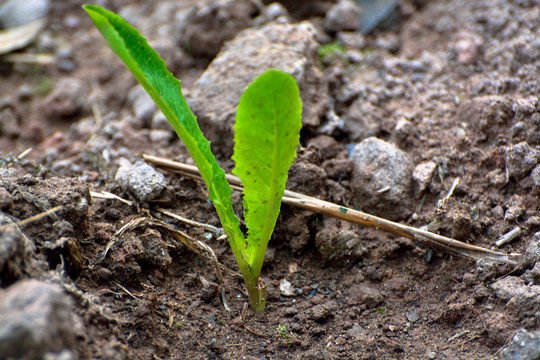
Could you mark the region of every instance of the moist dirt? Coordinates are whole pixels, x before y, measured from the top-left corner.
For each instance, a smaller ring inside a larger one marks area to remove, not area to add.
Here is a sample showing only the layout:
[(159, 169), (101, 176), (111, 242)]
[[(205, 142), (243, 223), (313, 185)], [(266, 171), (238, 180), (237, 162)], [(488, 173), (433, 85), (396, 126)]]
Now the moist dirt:
[[(492, 264), (464, 258), (399, 237), (283, 205), (261, 275), (268, 286), (267, 310), (257, 314), (248, 309), (246, 293), (228, 242), (206, 228), (185, 224), (156, 210), (161, 207), (189, 219), (220, 228), (220, 224), (203, 183), (163, 171), (165, 188), (149, 201), (141, 202), (114, 177), (124, 158), (133, 164), (146, 153), (190, 163), (189, 154), (167, 125), (159, 122), (152, 106), (138, 100), (135, 81), (106, 44), (81, 8), (81, 1), (52, 1), (48, 27), (28, 52), (57, 53), (53, 65), (0, 62), (0, 210), (16, 222), (58, 207), (54, 212), (20, 226), (22, 237), (1, 233), (8, 252), (0, 254), (0, 286), (6, 290), (28, 277), (58, 284), (71, 299), (74, 337), (67, 343), (74, 359), (498, 359), (517, 329), (539, 330), (536, 260), (523, 256), (538, 239), (540, 175), (538, 148), (540, 144), (539, 79), (540, 6), (535, 1), (402, 1), (392, 26), (364, 35), (325, 28), (324, 18), (335, 2), (283, 2), (291, 22), (312, 21), (320, 44), (353, 38), (346, 49), (317, 60), (328, 100), (317, 124), (304, 126), (297, 159), (290, 171), (289, 189), (419, 227), (472, 244), (495, 249), (495, 240), (519, 226), (521, 235), (497, 250), (517, 254), (517, 266)], [(134, 22), (168, 62), (187, 95), (223, 45), (241, 30), (255, 25), (261, 10), (249, 1), (236, 1), (238, 12), (216, 11), (186, 24), (195, 46), (159, 37), (175, 31), (184, 18), (159, 17), (168, 10), (190, 9), (197, 1), (156, 2), (113, 0), (99, 2)], [(397, 202), (380, 200), (366, 184), (372, 178), (357, 168), (353, 147), (371, 135), (392, 144), (407, 158), (398, 164), (406, 170), (398, 182), (409, 193), (396, 195)], [(224, 268), (222, 283), (211, 260), (186, 248), (167, 228), (142, 224), (115, 237), (115, 233), (131, 221), (151, 216), (210, 246)], [(511, 283), (531, 290), (530, 303), (510, 291)], [(235, 164), (217, 150), (220, 163), (229, 173)], [(220, 28), (209, 23), (214, 17), (231, 23)], [(131, 203), (96, 195), (105, 192), (117, 195)], [(235, 209), (241, 214), (241, 195), (234, 194)], [(198, 98), (199, 110), (204, 112), (204, 99)], [(16, 157), (28, 148), (33, 149), (23, 158)]]

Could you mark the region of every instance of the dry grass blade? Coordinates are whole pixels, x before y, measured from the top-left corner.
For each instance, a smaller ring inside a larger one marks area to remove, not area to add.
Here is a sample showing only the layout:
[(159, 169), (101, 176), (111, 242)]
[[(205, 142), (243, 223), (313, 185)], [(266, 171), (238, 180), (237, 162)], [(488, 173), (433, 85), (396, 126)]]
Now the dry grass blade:
[(0, 231), (8, 228), (11, 227), (19, 226), (20, 227), (32, 222), (40, 219), (49, 215), (53, 214), (58, 211), (63, 209), (63, 206), (58, 206), (54, 207), (46, 211), (35, 215), (23, 220), (3, 225), (0, 226)]
[[(168, 231), (173, 238), (184, 245), (191, 251), (213, 263), (215, 267), (217, 275), (222, 285), (224, 285), (224, 280), (221, 269), (221, 265), (218, 260), (212, 248), (201, 241), (194, 239), (183, 232), (160, 220), (147, 217), (140, 217), (132, 220), (125, 225), (115, 233), (107, 245), (104, 251), (90, 266), (90, 268), (103, 261), (111, 248), (125, 232), (134, 230), (139, 227), (149, 226), (158, 227)], [(225, 308), (228, 312), (230, 310), (227, 304), (224, 291), (224, 287), (222, 287), (222, 300)]]
[[(482, 260), (497, 263), (517, 264), (508, 255), (478, 246), (468, 244), (440, 235), (394, 222), (365, 213), (295, 192), (285, 190), (282, 202), (286, 204), (341, 219), (346, 221), (381, 230), (396, 235), (401, 236), (463, 256), (478, 260)], [(201, 179), (197, 167), (145, 154), (143, 158), (148, 162), (160, 168), (179, 173), (195, 179)], [(241, 191), (242, 187), (240, 179), (233, 175), (227, 174), (226, 179), (234, 190)]]

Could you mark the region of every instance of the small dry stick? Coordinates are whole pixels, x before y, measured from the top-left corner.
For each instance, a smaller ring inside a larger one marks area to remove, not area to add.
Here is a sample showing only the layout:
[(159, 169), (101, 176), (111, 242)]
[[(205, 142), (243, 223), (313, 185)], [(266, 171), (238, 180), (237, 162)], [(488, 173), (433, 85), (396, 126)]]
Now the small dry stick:
[(500, 247), (505, 244), (513, 240), (518, 237), (521, 233), (521, 229), (520, 227), (516, 227), (509, 232), (501, 236), (495, 243), (497, 247)]
[[(406, 237), (425, 244), (438, 247), (450, 252), (477, 260), (482, 260), (497, 263), (517, 264), (514, 260), (509, 259), (508, 255), (478, 246), (468, 244), (440, 235), (394, 222), (365, 213), (295, 192), (285, 190), (282, 202), (286, 204), (344, 220), (350, 222), (377, 229), (400, 236)], [(144, 154), (142, 159), (160, 168), (179, 173), (197, 180), (201, 180), (200, 174), (196, 166), (181, 163), (162, 158)], [(239, 178), (230, 174), (226, 174), (226, 179), (234, 190), (242, 191), (242, 185)]]

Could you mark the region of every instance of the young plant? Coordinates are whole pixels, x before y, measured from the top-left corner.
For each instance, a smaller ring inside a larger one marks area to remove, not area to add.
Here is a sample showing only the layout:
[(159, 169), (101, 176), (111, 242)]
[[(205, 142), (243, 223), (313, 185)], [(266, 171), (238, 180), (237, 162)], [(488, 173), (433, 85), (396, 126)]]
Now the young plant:
[(167, 69), (165, 63), (138, 31), (117, 15), (96, 5), (84, 5), (83, 7), (109, 44), (160, 108), (186, 146), (199, 170), (209, 190), (209, 197), (215, 207), (247, 287), (251, 308), (258, 312), (264, 310), (266, 299), (266, 285), (259, 279), (268, 242), (273, 232), (280, 207), (289, 168), (295, 158), (301, 124), (301, 102), (296, 82), (289, 74), (275, 70), (269, 70), (254, 80), (243, 93), (238, 106), (235, 127), (235, 143), (233, 159), (237, 162), (233, 173), (240, 177), (244, 186), (244, 216), (248, 231), (247, 240), (240, 228), (238, 219), (233, 210), (230, 187), (210, 148), (210, 143), (203, 135), (194, 116), (181, 92), (180, 82)]

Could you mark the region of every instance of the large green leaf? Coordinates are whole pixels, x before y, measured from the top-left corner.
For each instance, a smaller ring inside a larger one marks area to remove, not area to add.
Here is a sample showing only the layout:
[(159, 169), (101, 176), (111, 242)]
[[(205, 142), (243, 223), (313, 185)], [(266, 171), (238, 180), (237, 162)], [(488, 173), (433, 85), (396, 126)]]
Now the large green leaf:
[(241, 178), (244, 188), (244, 207), (245, 219), (248, 229), (248, 242), (247, 255), (253, 276), (259, 275), (267, 245), (274, 228), (279, 211), (289, 169), (296, 156), (296, 149), (299, 143), (299, 133), (301, 126), (301, 114), (302, 106), (297, 85), (293, 77), (286, 73), (276, 70), (269, 70), (253, 81), (243, 94), (238, 105), (235, 126), (235, 144), (233, 158), (237, 164), (233, 172)]
[(122, 18), (115, 14), (95, 5), (84, 5), (83, 7), (112, 48), (123, 61), (138, 81), (149, 94), (170, 122), (186, 146), (198, 168), (209, 190), (209, 196), (214, 205), (219, 216), (241, 270), (244, 275), (249, 273), (247, 266), (244, 237), (240, 229), (238, 220), (233, 211), (231, 196), (231, 189), (226, 180), (224, 171), (220, 168), (210, 149), (210, 142), (205, 139), (194, 116), (181, 92), (180, 82), (167, 70), (165, 62), (159, 56), (148, 44), (145, 38)]

